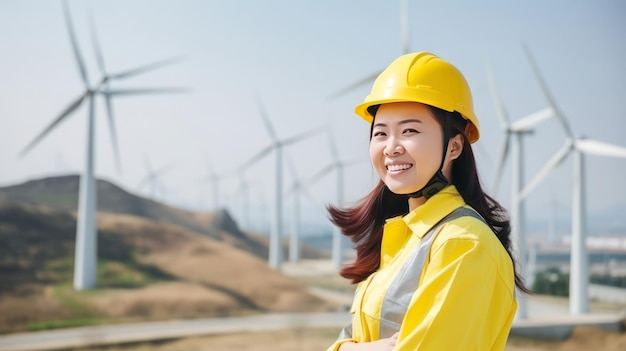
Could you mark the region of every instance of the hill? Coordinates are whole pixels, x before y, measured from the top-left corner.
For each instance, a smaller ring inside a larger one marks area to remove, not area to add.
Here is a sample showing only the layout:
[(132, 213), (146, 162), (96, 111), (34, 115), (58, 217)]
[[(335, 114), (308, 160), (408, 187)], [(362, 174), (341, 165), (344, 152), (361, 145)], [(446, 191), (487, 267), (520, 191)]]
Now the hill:
[[(109, 213), (130, 215), (145, 218), (160, 223), (167, 223), (179, 226), (220, 241), (225, 241), (236, 247), (243, 249), (263, 258), (267, 258), (267, 248), (261, 243), (243, 233), (225, 210), (218, 211), (214, 213), (199, 213), (183, 210), (132, 194), (110, 182), (103, 180), (97, 180), (97, 209), (99, 213)], [(18, 204), (44, 206), (52, 209), (76, 212), (78, 205), (79, 175), (67, 175), (33, 180), (17, 185), (0, 188), (0, 205)]]
[[(248, 252), (247, 248), (266, 248), (241, 232), (226, 211), (215, 214), (198, 214), (173, 208), (129, 194), (107, 182), (99, 181), (100, 195), (97, 223), (98, 233), (98, 287), (94, 291), (74, 292), (72, 283), (76, 214), (68, 209), (76, 203), (65, 194), (77, 190), (77, 178), (57, 177), (0, 189), (0, 317), (0, 332), (6, 332), (112, 321), (144, 320), (222, 316), (271, 311), (317, 311), (336, 307), (309, 294), (304, 287), (268, 267), (265, 260)], [(130, 214), (120, 213), (122, 208), (129, 210)], [(119, 199), (125, 197), (129, 203)]]

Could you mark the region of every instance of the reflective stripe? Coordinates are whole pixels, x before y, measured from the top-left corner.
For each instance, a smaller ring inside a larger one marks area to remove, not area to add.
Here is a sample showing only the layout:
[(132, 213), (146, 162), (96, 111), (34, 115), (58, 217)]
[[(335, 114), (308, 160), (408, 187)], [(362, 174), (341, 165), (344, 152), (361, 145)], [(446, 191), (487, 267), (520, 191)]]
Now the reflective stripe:
[(459, 207), (453, 211), (441, 220), (428, 231), (422, 239), (417, 247), (405, 262), (389, 287), (385, 294), (381, 308), (379, 334), (380, 339), (390, 337), (399, 330), (411, 300), (418, 287), (421, 275), (432, 244), (437, 233), (444, 224), (455, 219), (466, 216), (470, 216), (485, 222), (483, 218), (473, 209), (465, 207)]
[(350, 323), (350, 324), (343, 328), (339, 334), (337, 340), (342, 340), (351, 339), (352, 337), (352, 323)]

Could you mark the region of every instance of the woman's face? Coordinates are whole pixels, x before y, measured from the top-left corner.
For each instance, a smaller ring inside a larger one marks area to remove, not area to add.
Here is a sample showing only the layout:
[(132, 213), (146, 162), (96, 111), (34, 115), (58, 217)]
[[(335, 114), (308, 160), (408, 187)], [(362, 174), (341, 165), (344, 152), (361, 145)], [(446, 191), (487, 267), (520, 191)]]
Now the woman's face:
[(370, 156), (373, 166), (380, 177), (390, 190), (397, 194), (407, 194), (415, 192), (424, 187), (440, 167), (443, 153), (443, 142), (442, 127), (435, 118), (427, 106), (417, 102), (400, 102), (394, 103), (382, 104), (377, 111), (374, 121), (370, 143)]

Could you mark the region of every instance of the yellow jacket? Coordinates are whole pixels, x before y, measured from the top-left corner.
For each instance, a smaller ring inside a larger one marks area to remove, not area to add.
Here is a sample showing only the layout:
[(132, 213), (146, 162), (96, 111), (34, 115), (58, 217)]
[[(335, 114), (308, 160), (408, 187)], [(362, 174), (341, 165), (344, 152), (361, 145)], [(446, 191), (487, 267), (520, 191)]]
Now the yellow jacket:
[[(420, 350), (437, 351), (459, 350), (476, 351), (504, 350), (509, 331), (517, 308), (514, 292), (514, 273), (511, 259), (493, 232), (465, 202), (454, 186), (448, 186), (432, 197), (424, 204), (405, 216), (388, 219), (384, 227), (380, 268), (357, 286), (352, 307), (352, 324), (346, 328), (328, 351), (337, 350), (344, 341), (367, 342), (391, 336), (395, 332), (400, 332), (394, 351)], [(423, 268), (416, 272), (411, 270), (413, 263), (419, 255), (420, 247), (425, 247)], [(445, 221), (439, 226), (435, 225), (453, 212), (464, 212), (462, 216)], [(432, 243), (428, 246), (421, 242), (429, 239)], [(468, 211), (476, 215), (468, 217)]]

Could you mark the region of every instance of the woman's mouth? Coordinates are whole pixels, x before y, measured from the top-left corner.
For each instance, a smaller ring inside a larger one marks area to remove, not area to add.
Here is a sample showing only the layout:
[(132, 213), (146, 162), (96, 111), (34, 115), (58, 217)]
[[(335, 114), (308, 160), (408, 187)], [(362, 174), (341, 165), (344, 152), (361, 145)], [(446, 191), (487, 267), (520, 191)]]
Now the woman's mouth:
[(406, 163), (408, 164), (397, 164), (387, 165), (386, 167), (389, 172), (397, 172), (406, 170), (412, 167), (414, 165)]

